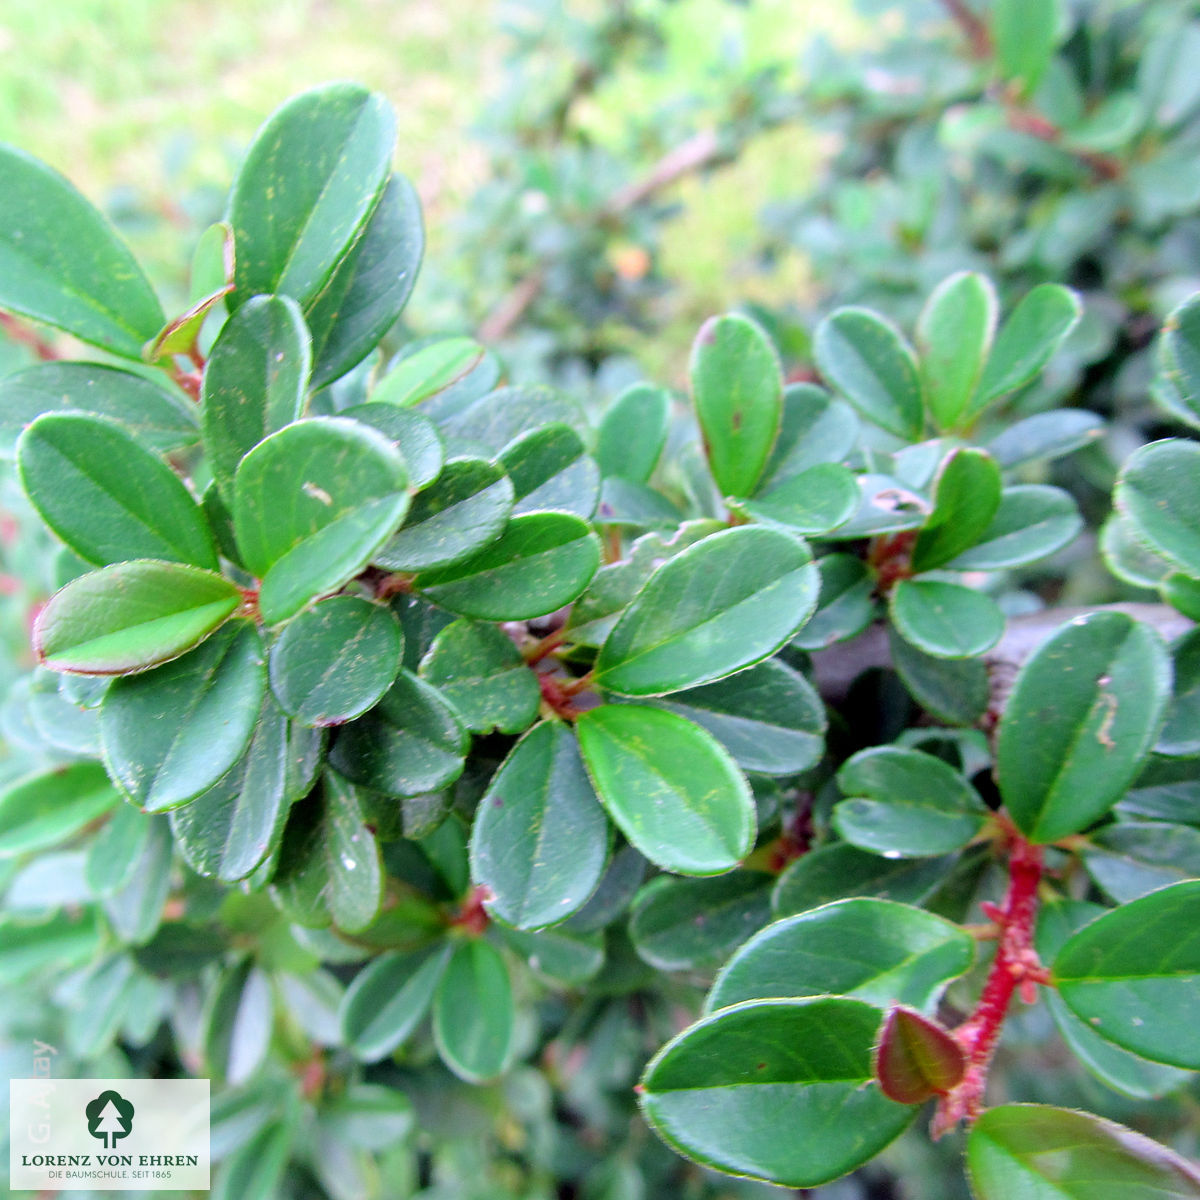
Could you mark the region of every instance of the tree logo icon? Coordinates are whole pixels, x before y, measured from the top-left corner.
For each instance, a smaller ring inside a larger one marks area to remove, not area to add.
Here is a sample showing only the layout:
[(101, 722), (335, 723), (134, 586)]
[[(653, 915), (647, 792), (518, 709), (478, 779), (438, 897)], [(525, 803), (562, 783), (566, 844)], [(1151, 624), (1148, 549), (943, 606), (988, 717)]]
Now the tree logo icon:
[(131, 1134), (135, 1109), (133, 1104), (113, 1090), (106, 1090), (87, 1105), (85, 1111), (91, 1136), (103, 1140), (106, 1149), (112, 1150), (117, 1140)]

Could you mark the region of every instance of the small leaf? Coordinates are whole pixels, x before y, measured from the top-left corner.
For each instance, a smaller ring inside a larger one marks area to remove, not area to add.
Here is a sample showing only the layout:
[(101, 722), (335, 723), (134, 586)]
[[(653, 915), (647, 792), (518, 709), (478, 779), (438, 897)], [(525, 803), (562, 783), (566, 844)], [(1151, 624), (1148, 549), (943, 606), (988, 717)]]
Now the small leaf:
[(1173, 670), (1172, 696), (1166, 720), (1155, 748), (1156, 753), (1169, 756), (1190, 757), (1200, 754), (1200, 731), (1197, 727), (1197, 717), (1200, 706), (1200, 633), (1192, 629), (1172, 646)]
[(933, 508), (917, 537), (912, 554), (912, 567), (915, 572), (922, 572), (943, 566), (974, 546), (989, 528), (1000, 506), (1002, 483), (999, 468), (985, 452), (971, 448), (961, 448), (952, 451), (941, 463), (933, 484)]
[(1020, 485), (1004, 489), (995, 516), (970, 547), (944, 564), (951, 570), (999, 570), (1032, 563), (1057, 551), (1074, 539), (1082, 529), (1083, 523), (1074, 499), (1062, 489), (1040, 485)]
[(836, 399), (825, 389), (808, 382), (786, 385), (781, 427), (759, 485), (760, 493), (775, 488), (786, 480), (820, 464), (844, 462), (858, 441), (859, 421), (853, 409), (843, 401)]
[(269, 662), (271, 687), (283, 710), (304, 726), (338, 725), (358, 716), (374, 706), (392, 684), (400, 668), (403, 640), (398, 622), (389, 609), (356, 596), (335, 596), (322, 600), (289, 622), (271, 648)]
[(1095, 442), (1103, 436), (1105, 429), (1104, 419), (1094, 413), (1078, 409), (1057, 409), (1049, 412), (1035, 414), (1008, 425), (986, 445), (987, 450), (1002, 469), (1007, 470), (1033, 462), (1056, 459)]
[[(253, 627), (243, 622), (227, 628), (184, 656), (143, 674), (116, 679), (105, 694), (100, 716), (103, 753), (107, 770), (132, 800), (146, 811), (162, 811), (189, 802), (214, 784), (238, 761), (250, 740), (266, 689), (266, 673), (259, 636)], [(163, 713), (173, 714), (171, 721), (163, 721)]]
[(266, 1055), (274, 1017), (271, 987), (267, 976), (247, 957), (224, 971), (208, 999), (203, 1019), (203, 1036), (206, 1067), (214, 1078), (235, 1087), (254, 1077)]
[(604, 688), (627, 695), (657, 695), (713, 681), (769, 657), (791, 637), (815, 607), (820, 579), (805, 544), (787, 534), (766, 528), (741, 527), (710, 536), (662, 564), (649, 579), (607, 637), (596, 663), (597, 682)]
[(483, 359), (485, 349), (471, 338), (454, 337), (437, 340), (399, 359), (383, 377), (370, 396), (370, 401), (404, 407), (414, 405), (443, 390), (469, 373)]
[[(887, 1099), (873, 1080), (872, 1049), (880, 1018), (879, 1009), (855, 999), (835, 997), (754, 1001), (721, 1010), (683, 1031), (652, 1059), (643, 1077), (642, 1108), (650, 1124), (677, 1151), (719, 1170), (792, 1188), (817, 1187), (872, 1159), (910, 1123), (917, 1109)], [(780, 1136), (780, 1113), (786, 1113), (787, 1136)]]
[(463, 410), (447, 418), (431, 413), (446, 437), (479, 447), (492, 455), (498, 455), (514, 440), (531, 430), (546, 424), (563, 424), (573, 429), (587, 429), (589, 422), (579, 403), (572, 397), (554, 388), (546, 386), (501, 387), (480, 397)]
[(0, 201), (0, 308), (56, 327), (121, 356), (140, 361), (143, 343), (153, 338), (165, 320), (161, 305), (136, 260), (103, 216), (63, 177), (41, 162), (10, 146), (0, 146), (0, 173), (6, 181)]
[(1126, 903), (1170, 884), (1200, 876), (1200, 831), (1189, 826), (1161, 821), (1131, 823), (1118, 822), (1106, 826), (1089, 839), (1090, 844), (1080, 852), (1088, 874), (1100, 889), (1118, 904)]
[(598, 503), (600, 482), (599, 469), (594, 461), (585, 454), (584, 445), (578, 434), (564, 424), (550, 424), (531, 431), (509, 444), (498, 460), (514, 484), (514, 515), (544, 510), (554, 510), (572, 513), (584, 519), (591, 518)]
[(258, 606), (266, 624), (282, 623), (321, 594), (334, 591), (360, 571), (393, 532), (408, 509), (407, 478), (403, 462), (389, 440), (361, 423), (338, 418), (317, 418), (295, 422), (262, 441), (242, 461), (237, 471), (233, 515), (238, 546), (247, 569), (262, 580)]
[(793, 638), (791, 644), (802, 650), (819, 650), (853, 637), (864, 630), (875, 614), (874, 581), (866, 565), (860, 558), (850, 554), (833, 553), (824, 555), (816, 561), (820, 577), (818, 605), (814, 614)]
[(1035, 90), (1053, 56), (1059, 19), (1059, 0), (997, 0), (992, 16), (991, 32), (999, 71), (1004, 78), (1017, 86), (1018, 93), (1027, 97)]
[(1071, 621), (1039, 647), (1020, 670), (1000, 723), (997, 739), (997, 780), (1008, 812), (1026, 837), (1047, 844), (1087, 827), (1111, 807), (1131, 783), (1158, 734), (1170, 686), (1170, 661), (1157, 633), (1122, 613), (1095, 613)]
[(120, 891), (129, 880), (141, 857), (154, 819), (130, 804), (122, 804), (113, 813), (93, 838), (88, 849), (85, 867), (85, 881), (90, 891), (97, 897), (103, 898)]
[(994, 287), (987, 277), (975, 272), (958, 272), (943, 280), (929, 297), (918, 319), (916, 337), (925, 394), (934, 423), (941, 430), (954, 429), (974, 391), (991, 348), (996, 326), (998, 303)]
[(353, 1054), (362, 1061), (373, 1062), (388, 1056), (409, 1038), (432, 1005), (434, 994), (450, 956), (451, 946), (443, 945), (421, 952), (384, 954), (370, 962), (355, 978), (345, 995), (340, 1014), (342, 1035)]
[(670, 394), (664, 389), (645, 384), (634, 384), (621, 393), (606, 411), (597, 434), (595, 459), (602, 476), (623, 478), (638, 483), (647, 483), (661, 455), (668, 433), (671, 405)]
[(1156, 348), (1158, 366), (1168, 386), (1172, 400), (1171, 408), (1184, 420), (1193, 426), (1200, 425), (1200, 303), (1196, 296), (1191, 296), (1171, 312), (1164, 323)]
[(172, 841), (166, 817), (153, 816), (148, 823), (147, 833), (136, 861), (123, 885), (104, 900), (104, 906), (111, 928), (125, 945), (141, 946), (151, 941), (163, 921), (164, 907), (170, 891), (173, 862)]
[(836, 531), (837, 540), (846, 540), (902, 530), (919, 529), (925, 522), (929, 509), (928, 500), (891, 476), (869, 473), (856, 477), (860, 493), (860, 506), (857, 512)]
[(683, 874), (710, 875), (732, 869), (752, 848), (755, 831), (755, 810), (749, 786), (723, 748), (709, 734), (676, 714), (640, 705), (604, 705), (584, 713), (577, 722), (580, 747), (596, 791), (613, 820), (633, 845), (660, 867)]
[(45, 523), (82, 558), (98, 565), (142, 558), (152, 558), (216, 569), (218, 564), (212, 536), (201, 510), (177, 475), (158, 457), (141, 446), (117, 422), (81, 413), (46, 413), (26, 429), (17, 444), (18, 468), (25, 491)]
[(94, 820), (118, 805), (121, 799), (98, 763), (81, 762), (65, 767), (57, 768), (18, 780), (0, 789), (0, 859), (48, 849), (70, 838)]
[(939, 719), (953, 725), (972, 726), (984, 715), (991, 698), (991, 686), (987, 662), (982, 658), (945, 659), (929, 655), (912, 645), (890, 628), (888, 642), (893, 666), (907, 690), (920, 705)]
[(536, 513), (513, 517), (501, 537), (462, 562), (420, 573), (413, 585), (436, 604), (457, 614), (495, 621), (522, 620), (550, 613), (579, 596), (595, 573), (600, 561), (599, 540), (582, 519), (567, 513)]
[(337, 83), (315, 88), (288, 101), (271, 116), (257, 134), (232, 188), (229, 213), (235, 240), (235, 290), (230, 300), (231, 312), (257, 294), (286, 294), (305, 307), (317, 298), (371, 216), (388, 176), (395, 138), (395, 119), (385, 98), (354, 84)]
[(926, 579), (906, 579), (899, 582), (889, 595), (889, 614), (899, 634), (923, 652), (939, 658), (962, 659), (981, 655), (994, 646), (1003, 635), (1005, 623), (1001, 610), (989, 596), (961, 585)]
[(499, 924), (495, 927), (506, 945), (525, 960), (528, 966), (542, 978), (566, 987), (578, 987), (596, 976), (605, 963), (605, 942), (602, 934), (598, 932), (589, 934), (572, 931), (562, 925), (534, 932), (512, 929)]
[(736, 511), (743, 511), (761, 523), (782, 526), (795, 533), (813, 535), (828, 534), (853, 516), (859, 508), (860, 495), (855, 476), (845, 467), (835, 463), (817, 464), (787, 479), (751, 500), (738, 502), (730, 506)]
[(311, 364), (310, 337), (298, 304), (286, 296), (263, 296), (248, 299), (226, 322), (211, 351), (204, 375), (201, 404), (205, 448), (221, 497), (229, 507), (234, 504), (234, 478), (240, 461), (264, 438), (300, 417), (307, 390)]
[(782, 371), (778, 355), (764, 331), (750, 319), (734, 313), (707, 321), (694, 341), (689, 368), (692, 394), (714, 480), (724, 495), (751, 496), (763, 470), (780, 427), (783, 399)]
[(864, 308), (844, 307), (835, 311), (818, 326), (814, 338), (813, 348), (819, 370), (868, 421), (899, 437), (910, 440), (919, 440), (924, 423), (924, 402), (915, 353), (896, 327), (877, 314)]
[(1200, 577), (1200, 496), (1194, 484), (1200, 470), (1200, 445), (1180, 439), (1166, 439), (1142, 446), (1126, 461), (1114, 486), (1113, 497), (1114, 508), (1138, 540), (1189, 577)]
[(444, 464), (444, 452), (441, 440), (433, 423), (421, 413), (397, 408), (386, 404), (368, 403), (349, 407), (340, 411), (339, 415), (361, 421), (378, 430), (393, 441), (399, 450), (408, 470), (410, 487), (419, 490), (427, 487), (438, 478)]
[(28, 923), (14, 919), (10, 914), (0, 919), (0, 982), (11, 984), (47, 970), (60, 970), (94, 959), (101, 946), (101, 929), (94, 910), (85, 909), (80, 912), (65, 911), (56, 914), (47, 921)]
[(481, 1083), (498, 1076), (504, 1071), (514, 1050), (515, 1015), (511, 984), (503, 958), (489, 943), (472, 939), (456, 947), (439, 981), (433, 1004), (434, 1037), (442, 1060), (457, 1076), (469, 1083)]
[(920, 1104), (936, 1095), (944, 1095), (962, 1080), (966, 1067), (966, 1054), (958, 1040), (934, 1020), (910, 1009), (895, 1007), (890, 1010), (883, 1026), (876, 1052), (875, 1074), (885, 1095), (899, 1103)]

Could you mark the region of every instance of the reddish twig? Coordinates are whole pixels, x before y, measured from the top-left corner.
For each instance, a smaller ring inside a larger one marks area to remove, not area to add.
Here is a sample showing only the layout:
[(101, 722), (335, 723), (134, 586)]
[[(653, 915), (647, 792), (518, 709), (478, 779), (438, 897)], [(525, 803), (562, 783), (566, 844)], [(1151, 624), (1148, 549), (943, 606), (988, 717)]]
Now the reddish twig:
[(1062, 129), (1052, 121), (1029, 109), (1011, 104), (1006, 109), (1009, 126), (1019, 132), (1025, 133), (1049, 144), (1060, 146), (1092, 171), (1097, 180), (1110, 182), (1121, 178), (1124, 172), (1124, 165), (1119, 159), (1113, 156), (1063, 144), (1064, 134)]
[(7, 312), (0, 312), (0, 327), (12, 340), (29, 347), (43, 361), (54, 361), (62, 356), (53, 345)]
[(964, 0), (942, 0), (943, 6), (962, 31), (967, 40), (972, 57), (985, 61), (991, 58), (993, 50), (990, 34), (984, 21), (968, 7)]

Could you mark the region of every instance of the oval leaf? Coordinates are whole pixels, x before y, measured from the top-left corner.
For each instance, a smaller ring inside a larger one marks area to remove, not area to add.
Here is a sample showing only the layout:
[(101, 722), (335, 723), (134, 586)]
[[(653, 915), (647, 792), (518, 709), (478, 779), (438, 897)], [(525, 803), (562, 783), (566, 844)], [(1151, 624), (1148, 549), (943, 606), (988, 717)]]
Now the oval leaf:
[(434, 1037), (443, 1062), (460, 1078), (470, 1083), (482, 1083), (503, 1073), (514, 1050), (515, 1011), (508, 971), (501, 954), (484, 940), (472, 940), (460, 944), (454, 951), (439, 981), (433, 1005)]
[(385, 954), (375, 959), (357, 975), (345, 995), (340, 1012), (342, 1036), (353, 1054), (362, 1061), (372, 1062), (386, 1057), (406, 1041), (429, 1010), (436, 989), (452, 950), (446, 945), (422, 952)]
[(962, 1080), (966, 1069), (966, 1053), (959, 1041), (938, 1023), (911, 1009), (899, 1007), (890, 1010), (880, 1035), (875, 1061), (876, 1076), (885, 1095), (900, 1103), (913, 1104), (922, 1103), (936, 1095), (944, 1095)]
[(671, 402), (669, 393), (664, 389), (645, 384), (634, 384), (620, 394), (604, 414), (597, 434), (595, 459), (602, 475), (606, 477), (616, 476), (638, 483), (646, 483), (659, 459), (666, 441), (670, 416)]
[(1167, 439), (1140, 447), (1125, 464), (1114, 486), (1113, 499), (1115, 511), (1125, 519), (1137, 539), (1191, 577), (1200, 577), (1200, 492), (1195, 485), (1200, 475), (1200, 445), (1179, 439)]
[(952, 451), (940, 464), (933, 486), (933, 509), (917, 537), (912, 554), (912, 569), (921, 572), (943, 566), (977, 543), (991, 524), (1000, 505), (1002, 483), (999, 469), (987, 453), (973, 448), (961, 448)]
[(58, 768), (18, 780), (0, 790), (0, 859), (47, 849), (67, 839), (120, 802), (120, 796), (112, 786), (102, 768), (94, 762), (82, 762)]
[(944, 564), (951, 570), (1001, 570), (1034, 562), (1057, 551), (1074, 539), (1083, 527), (1083, 521), (1076, 504), (1070, 494), (1058, 488), (1040, 485), (1021, 485), (1004, 489), (995, 516), (969, 547)]
[(964, 659), (981, 655), (994, 646), (1003, 635), (1005, 622), (1002, 612), (989, 596), (961, 585), (934, 580), (906, 579), (899, 582), (889, 595), (889, 614), (899, 634), (919, 649), (937, 658)]
[(994, 287), (987, 277), (975, 272), (960, 272), (946, 278), (930, 295), (918, 319), (916, 334), (917, 347), (920, 353), (921, 375), (931, 415), (937, 427), (943, 430), (953, 429), (976, 387), (990, 350), (996, 327), (998, 304)]

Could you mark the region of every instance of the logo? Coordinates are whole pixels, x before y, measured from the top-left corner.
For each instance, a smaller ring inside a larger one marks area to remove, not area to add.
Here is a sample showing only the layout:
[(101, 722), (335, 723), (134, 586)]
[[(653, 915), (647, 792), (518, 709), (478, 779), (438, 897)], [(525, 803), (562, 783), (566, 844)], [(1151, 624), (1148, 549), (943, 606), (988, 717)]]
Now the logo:
[(129, 1135), (132, 1130), (135, 1106), (114, 1090), (106, 1090), (88, 1104), (85, 1109), (89, 1132), (92, 1137), (102, 1140), (106, 1149), (114, 1150), (116, 1141)]

